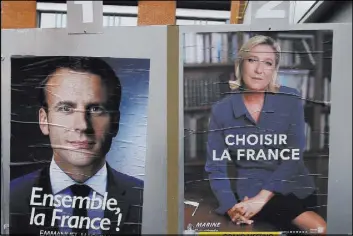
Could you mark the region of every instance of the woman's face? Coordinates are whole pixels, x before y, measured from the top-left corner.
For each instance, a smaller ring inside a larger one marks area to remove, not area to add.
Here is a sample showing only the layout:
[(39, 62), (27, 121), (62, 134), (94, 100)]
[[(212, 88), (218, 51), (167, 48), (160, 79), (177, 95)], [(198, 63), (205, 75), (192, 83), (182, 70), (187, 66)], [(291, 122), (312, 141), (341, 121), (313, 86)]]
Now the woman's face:
[(243, 60), (243, 66), (242, 75), (244, 84), (247, 89), (257, 91), (265, 91), (272, 79), (275, 72), (276, 65), (275, 64), (276, 54), (275, 56), (275, 51), (271, 46), (267, 45), (257, 45), (251, 49)]

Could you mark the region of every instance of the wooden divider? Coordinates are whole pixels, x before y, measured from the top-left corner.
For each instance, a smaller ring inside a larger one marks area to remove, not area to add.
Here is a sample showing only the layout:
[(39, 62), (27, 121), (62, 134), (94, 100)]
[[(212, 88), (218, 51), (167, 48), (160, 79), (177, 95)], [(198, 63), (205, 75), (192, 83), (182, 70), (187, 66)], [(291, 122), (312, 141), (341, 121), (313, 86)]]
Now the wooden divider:
[(244, 15), (248, 2), (249, 1), (242, 0), (240, 1), (231, 1), (231, 7), (230, 20), (230, 24), (242, 24), (243, 22)]
[(178, 134), (179, 130), (179, 67), (179, 32), (177, 26), (168, 26), (167, 33), (167, 146), (167, 200), (167, 234), (172, 234), (179, 235), (178, 229), (179, 219), (178, 214), (179, 210), (179, 199), (180, 201), (179, 190), (179, 138)]
[(1, 29), (22, 28), (36, 28), (36, 1), (20, 1), (2, 0), (1, 3)]

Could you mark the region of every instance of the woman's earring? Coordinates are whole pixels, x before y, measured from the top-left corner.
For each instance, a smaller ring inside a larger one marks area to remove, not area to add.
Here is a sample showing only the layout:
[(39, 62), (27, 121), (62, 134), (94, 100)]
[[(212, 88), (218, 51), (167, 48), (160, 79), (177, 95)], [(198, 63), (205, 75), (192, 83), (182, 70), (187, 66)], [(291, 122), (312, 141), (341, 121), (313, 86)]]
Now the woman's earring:
[(228, 81), (230, 89), (233, 90), (234, 90), (238, 87), (238, 83), (236, 81), (232, 80), (231, 80), (229, 81)]

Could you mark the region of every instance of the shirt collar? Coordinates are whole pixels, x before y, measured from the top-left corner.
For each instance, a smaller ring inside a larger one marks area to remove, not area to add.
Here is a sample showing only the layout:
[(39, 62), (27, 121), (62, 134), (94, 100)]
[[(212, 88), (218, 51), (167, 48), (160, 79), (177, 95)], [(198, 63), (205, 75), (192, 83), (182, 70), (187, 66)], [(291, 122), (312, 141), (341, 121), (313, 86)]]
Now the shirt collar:
[(245, 115), (247, 114), (247, 110), (243, 101), (242, 95), (242, 91), (237, 90), (233, 92), (231, 100), (232, 101), (233, 111), (235, 118), (239, 118), (240, 116)]
[[(243, 92), (241, 90), (237, 90), (233, 92), (231, 100), (232, 102), (233, 113), (236, 119), (243, 115), (247, 115), (248, 114), (247, 109), (244, 103), (242, 95)], [(262, 109), (264, 113), (272, 113), (274, 112), (273, 107), (273, 103), (274, 101), (272, 99), (273, 95), (270, 93), (266, 92), (265, 94), (265, 98), (264, 102), (263, 109)]]
[[(70, 186), (77, 183), (66, 174), (60, 168), (56, 163), (53, 158), (50, 165), (50, 178), (53, 194), (55, 194), (59, 193)], [(107, 169), (106, 162), (103, 167), (93, 176), (87, 180), (84, 184), (85, 184), (91, 188), (99, 194), (103, 196), (106, 191), (107, 181)]]

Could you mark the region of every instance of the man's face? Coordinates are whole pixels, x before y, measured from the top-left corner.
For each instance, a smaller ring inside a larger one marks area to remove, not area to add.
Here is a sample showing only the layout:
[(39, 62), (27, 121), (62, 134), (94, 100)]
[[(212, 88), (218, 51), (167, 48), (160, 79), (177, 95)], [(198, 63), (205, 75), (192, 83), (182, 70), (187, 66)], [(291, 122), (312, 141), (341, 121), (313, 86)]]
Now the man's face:
[(112, 135), (115, 132), (111, 130), (112, 122), (116, 122), (107, 109), (107, 103), (108, 99), (106, 89), (99, 76), (93, 74), (82, 72), (78, 72), (67, 69), (58, 69), (51, 77), (47, 83), (46, 88), (46, 95), (48, 106), (48, 114), (41, 108), (39, 117), (41, 122), (40, 126), (43, 133), (49, 136), (55, 159), (58, 164), (69, 167), (84, 167), (101, 163), (105, 157), (107, 146), (110, 147)]

